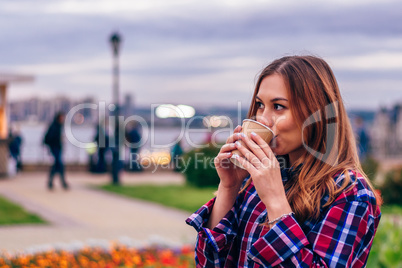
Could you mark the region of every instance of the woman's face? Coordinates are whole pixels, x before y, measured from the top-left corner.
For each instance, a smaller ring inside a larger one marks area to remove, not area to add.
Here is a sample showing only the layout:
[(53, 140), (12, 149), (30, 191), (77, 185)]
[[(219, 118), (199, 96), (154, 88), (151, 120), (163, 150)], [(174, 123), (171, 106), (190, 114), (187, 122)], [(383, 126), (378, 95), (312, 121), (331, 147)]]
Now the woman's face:
[(258, 93), (255, 100), (257, 106), (256, 119), (259, 122), (271, 128), (274, 132), (276, 136), (271, 143), (271, 148), (276, 155), (288, 155), (292, 165), (296, 159), (297, 160), (305, 150), (302, 141), (302, 132), (296, 123), (291, 111), (292, 107), (289, 106), (289, 95), (284, 82), (281, 76), (277, 74), (273, 74), (264, 78), (261, 83)]

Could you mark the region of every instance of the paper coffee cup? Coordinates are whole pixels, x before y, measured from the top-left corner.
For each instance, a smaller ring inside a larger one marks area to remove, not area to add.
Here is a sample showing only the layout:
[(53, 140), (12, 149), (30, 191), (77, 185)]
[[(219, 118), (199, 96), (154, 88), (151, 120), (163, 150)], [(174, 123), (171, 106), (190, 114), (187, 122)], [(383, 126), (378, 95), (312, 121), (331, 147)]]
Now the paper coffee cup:
[[(251, 119), (244, 119), (243, 121), (241, 134), (242, 133), (243, 133), (248, 137), (251, 139), (251, 133), (254, 132), (259, 136), (268, 144), (269, 144), (274, 136), (274, 132), (268, 127), (264, 125), (263, 124)], [(238, 150), (236, 149), (232, 151), (232, 157), (231, 155), (230, 161), (235, 165), (243, 169), (245, 169), (241, 164), (234, 156), (234, 155), (238, 155), (240, 157), (244, 157), (242, 153)], [(238, 140), (241, 144), (241, 145), (246, 147), (247, 148), (248, 148), (242, 140)]]

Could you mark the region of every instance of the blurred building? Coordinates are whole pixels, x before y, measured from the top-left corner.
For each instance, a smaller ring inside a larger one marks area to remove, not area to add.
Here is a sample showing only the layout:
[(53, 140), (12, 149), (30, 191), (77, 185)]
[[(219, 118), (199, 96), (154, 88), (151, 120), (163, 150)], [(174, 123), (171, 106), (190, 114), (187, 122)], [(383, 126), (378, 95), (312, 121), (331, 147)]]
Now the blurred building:
[[(80, 100), (73, 100), (66, 97), (58, 97), (51, 99), (46, 99), (32, 98), (13, 101), (9, 103), (9, 117), (12, 122), (19, 122), (23, 121), (36, 122), (50, 122), (53, 118), (56, 112), (61, 111), (65, 112), (67, 114), (71, 109), (77, 105), (87, 103), (96, 104), (94, 98), (90, 97), (85, 98)], [(85, 119), (85, 123), (93, 124), (97, 119), (98, 111), (93, 109), (85, 108), (78, 111)]]
[(122, 107), (121, 115), (125, 115), (123, 116), (127, 117), (134, 114), (134, 108), (132, 104), (132, 95), (128, 94), (127, 93), (124, 97), (124, 101)]
[(381, 108), (376, 114), (372, 125), (370, 129), (370, 135), (372, 140), (371, 144), (373, 153), (374, 156), (379, 158), (384, 157), (393, 157), (402, 156), (402, 104), (398, 104), (389, 109), (385, 108)]

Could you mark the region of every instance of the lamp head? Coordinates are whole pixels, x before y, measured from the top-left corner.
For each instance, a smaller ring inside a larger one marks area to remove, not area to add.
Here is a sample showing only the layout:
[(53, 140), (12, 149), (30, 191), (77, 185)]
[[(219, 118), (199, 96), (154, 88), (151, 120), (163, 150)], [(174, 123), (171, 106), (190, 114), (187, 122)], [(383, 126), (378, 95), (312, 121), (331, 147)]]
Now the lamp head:
[(112, 34), (110, 38), (110, 43), (111, 43), (114, 54), (117, 55), (119, 54), (119, 50), (121, 41), (121, 35), (120, 37), (119, 33), (116, 32)]

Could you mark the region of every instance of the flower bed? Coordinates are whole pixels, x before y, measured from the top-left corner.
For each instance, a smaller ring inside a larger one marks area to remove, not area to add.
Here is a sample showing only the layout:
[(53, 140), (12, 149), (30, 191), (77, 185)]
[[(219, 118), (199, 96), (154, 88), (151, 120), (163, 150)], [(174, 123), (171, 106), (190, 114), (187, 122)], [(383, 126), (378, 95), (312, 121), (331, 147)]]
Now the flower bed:
[(29, 268), (58, 267), (63, 268), (88, 267), (92, 268), (137, 267), (169, 267), (180, 268), (195, 267), (194, 262), (194, 253), (190, 247), (183, 247), (179, 249), (162, 248), (154, 247), (143, 249), (137, 249), (131, 248), (121, 245), (113, 245), (110, 249), (94, 248), (84, 248), (76, 252), (60, 251), (49, 251), (32, 255), (28, 254), (22, 254), (14, 256), (10, 256), (6, 254), (0, 255), (0, 268)]

